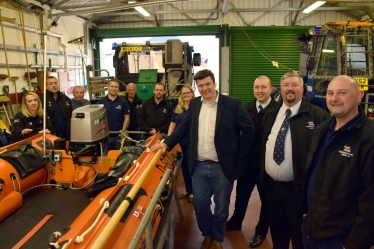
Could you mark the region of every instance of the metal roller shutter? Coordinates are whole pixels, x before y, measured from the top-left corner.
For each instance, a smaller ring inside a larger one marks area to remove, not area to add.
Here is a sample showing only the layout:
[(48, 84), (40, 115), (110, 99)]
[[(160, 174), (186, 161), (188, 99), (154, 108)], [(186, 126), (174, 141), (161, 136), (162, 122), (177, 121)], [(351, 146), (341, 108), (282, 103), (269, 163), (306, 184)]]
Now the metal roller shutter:
[(294, 37), (307, 31), (310, 27), (304, 27), (278, 26), (276, 27), (230, 27), (229, 37), (230, 45), (230, 56), (231, 60), (230, 71), (230, 95), (237, 98), (241, 99), (242, 103), (244, 104), (254, 99), (253, 92), (253, 83), (256, 78), (261, 75), (266, 75), (271, 79), (274, 86), (279, 86), (281, 76), (290, 69), (284, 68), (277, 68), (254, 47), (247, 37), (245, 31), (252, 41), (265, 53), (275, 61), (294, 70), (298, 70), (299, 66), (299, 44), (294, 41)]

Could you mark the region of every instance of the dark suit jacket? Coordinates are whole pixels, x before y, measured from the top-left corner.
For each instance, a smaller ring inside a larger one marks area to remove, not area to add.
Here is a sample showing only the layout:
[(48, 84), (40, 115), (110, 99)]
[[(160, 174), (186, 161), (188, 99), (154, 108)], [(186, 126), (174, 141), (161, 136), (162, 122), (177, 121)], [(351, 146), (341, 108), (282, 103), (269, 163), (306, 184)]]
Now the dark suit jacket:
[[(221, 169), (228, 180), (233, 181), (239, 177), (243, 171), (244, 167), (244, 159), (250, 149), (254, 136), (255, 127), (252, 120), (241, 104), (240, 100), (219, 94), (214, 141), (217, 154)], [(197, 156), (199, 115), (202, 104), (200, 96), (191, 100), (188, 115), (172, 134), (164, 141), (168, 148), (172, 148), (186, 136), (190, 133), (190, 158), (189, 169), (192, 174)]]
[(270, 103), (263, 110), (258, 113), (256, 105), (256, 100), (250, 102), (244, 106), (245, 110), (246, 110), (252, 119), (255, 125), (256, 130), (254, 139), (247, 161), (247, 165), (252, 168), (256, 169), (260, 169), (261, 165), (262, 146), (263, 128), (262, 120), (265, 114), (274, 110), (278, 110), (281, 105), (277, 102), (275, 100), (271, 99)]
[[(308, 103), (306, 99), (303, 98), (297, 114), (290, 118), (290, 123), (292, 150), (292, 156), (294, 180), (294, 188), (301, 192), (304, 183), (306, 171), (306, 165), (307, 155), (309, 151), (315, 127), (316, 127), (322, 122), (331, 118), (329, 113), (318, 106)], [(263, 118), (262, 122), (264, 126), (263, 144), (262, 145), (261, 178), (265, 173), (265, 166), (266, 144), (272, 128), (281, 106), (269, 112), (267, 112)]]

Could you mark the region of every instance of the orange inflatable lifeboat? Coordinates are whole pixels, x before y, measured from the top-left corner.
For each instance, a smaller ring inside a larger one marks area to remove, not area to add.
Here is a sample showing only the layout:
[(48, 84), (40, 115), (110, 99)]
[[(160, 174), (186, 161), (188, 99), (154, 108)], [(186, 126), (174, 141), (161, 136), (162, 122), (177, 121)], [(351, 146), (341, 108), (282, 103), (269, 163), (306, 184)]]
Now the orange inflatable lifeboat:
[[(152, 152), (148, 149), (155, 144), (162, 142), (162, 136), (157, 134), (134, 146), (123, 146), (117, 151), (109, 151), (108, 156), (101, 156), (104, 139), (80, 142), (72, 141), (68, 147), (61, 139), (47, 134), (44, 146), (42, 134), (0, 149), (0, 248), (142, 248), (162, 245), (173, 240), (168, 239), (168, 232), (175, 222), (174, 214), (168, 209), (172, 198), (177, 196), (174, 175), (177, 175), (181, 157), (181, 148), (177, 146), (163, 155), (160, 151)], [(175, 198), (181, 216), (179, 199)], [(92, 134), (96, 134), (97, 130), (93, 129)]]

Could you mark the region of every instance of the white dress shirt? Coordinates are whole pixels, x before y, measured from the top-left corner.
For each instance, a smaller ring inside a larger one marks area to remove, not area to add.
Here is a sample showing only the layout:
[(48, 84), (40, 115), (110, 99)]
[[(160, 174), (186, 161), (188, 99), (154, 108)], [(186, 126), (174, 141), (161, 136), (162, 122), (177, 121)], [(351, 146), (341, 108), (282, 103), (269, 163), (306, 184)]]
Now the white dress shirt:
[(215, 100), (212, 104), (208, 104), (202, 97), (201, 99), (202, 105), (200, 111), (199, 117), (198, 134), (198, 141), (197, 156), (199, 161), (210, 160), (217, 161), (218, 163), (218, 158), (214, 142), (216, 122), (217, 113), (218, 101), (219, 94), (217, 92), (217, 96)]
[(257, 100), (256, 101), (256, 106), (257, 112), (260, 112), (260, 110), (259, 106), (261, 105), (264, 110), (269, 104), (271, 100), (271, 99), (270, 97), (267, 101), (262, 104)]
[[(289, 182), (294, 180), (293, 170), (292, 151), (291, 130), (289, 126), (285, 139), (284, 154), (284, 158), (283, 162), (279, 165), (274, 161), (273, 156), (276, 139), (279, 131), (286, 116), (286, 110), (289, 108), (283, 104), (280, 109), (277, 116), (270, 133), (266, 144), (265, 165), (265, 171), (272, 179), (276, 181)], [(291, 117), (297, 114), (301, 104), (301, 99), (299, 102), (290, 108), (291, 112)]]

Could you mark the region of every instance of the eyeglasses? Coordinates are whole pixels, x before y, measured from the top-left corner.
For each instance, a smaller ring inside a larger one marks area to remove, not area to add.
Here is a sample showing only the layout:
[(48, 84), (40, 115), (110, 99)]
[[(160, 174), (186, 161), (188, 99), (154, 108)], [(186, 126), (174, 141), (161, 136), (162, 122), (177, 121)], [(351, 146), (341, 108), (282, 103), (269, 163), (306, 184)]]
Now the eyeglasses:
[(182, 95), (187, 95), (192, 93), (190, 92), (186, 92), (182, 93)]

